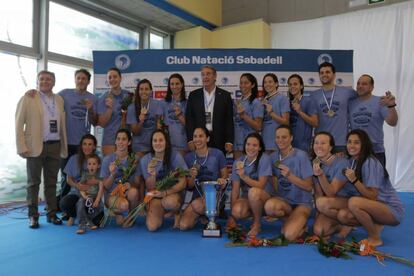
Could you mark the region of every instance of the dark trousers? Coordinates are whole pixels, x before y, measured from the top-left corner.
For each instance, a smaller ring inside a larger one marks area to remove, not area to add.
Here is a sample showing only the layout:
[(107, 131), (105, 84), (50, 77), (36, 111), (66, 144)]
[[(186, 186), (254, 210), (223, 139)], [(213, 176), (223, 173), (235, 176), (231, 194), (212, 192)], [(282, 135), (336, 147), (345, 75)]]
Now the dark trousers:
[(67, 183), (66, 178), (67, 177), (65, 173), (64, 174), (64, 169), (70, 157), (78, 152), (79, 145), (68, 145), (68, 154), (67, 158), (62, 158), (61, 161), (60, 165), (61, 173), (61, 189), (58, 198), (59, 203), (60, 201), (64, 196), (68, 194), (71, 188), (69, 184)]
[(28, 206), (28, 216), (38, 216), (38, 204), (39, 186), (41, 182), (41, 174), (43, 169), (44, 191), (47, 207), (47, 215), (50, 216), (55, 215), (57, 208), (56, 190), (57, 178), (60, 162), (60, 142), (56, 142), (52, 143), (44, 143), (42, 153), (37, 157), (29, 157), (26, 159), (27, 177), (27, 196), (26, 198)]
[[(77, 202), (79, 201), (80, 197), (79, 195), (73, 194), (68, 194), (61, 199), (60, 204), (60, 209), (71, 217), (76, 217), (77, 215)], [(102, 219), (104, 215), (104, 211), (101, 209), (97, 211), (98, 214), (92, 218), (92, 222), (96, 225), (99, 225), (101, 220)]]

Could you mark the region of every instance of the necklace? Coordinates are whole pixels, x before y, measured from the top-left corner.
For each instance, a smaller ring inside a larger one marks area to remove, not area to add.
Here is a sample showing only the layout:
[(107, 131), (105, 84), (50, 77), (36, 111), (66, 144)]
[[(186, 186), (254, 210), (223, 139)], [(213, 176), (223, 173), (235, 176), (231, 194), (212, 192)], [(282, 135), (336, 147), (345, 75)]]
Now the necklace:
[(244, 165), (244, 167), (249, 167), (257, 160), (257, 156), (248, 164), (246, 166), (247, 157), (248, 156), (246, 156), (243, 161)]
[(198, 157), (195, 151), (194, 155), (194, 165), (196, 165), (198, 163), (200, 166), (201, 167), (205, 165), (207, 161), (209, 154), (209, 152), (207, 148), (207, 153), (203, 162), (199, 163), (201, 162), (198, 162), (197, 157)]

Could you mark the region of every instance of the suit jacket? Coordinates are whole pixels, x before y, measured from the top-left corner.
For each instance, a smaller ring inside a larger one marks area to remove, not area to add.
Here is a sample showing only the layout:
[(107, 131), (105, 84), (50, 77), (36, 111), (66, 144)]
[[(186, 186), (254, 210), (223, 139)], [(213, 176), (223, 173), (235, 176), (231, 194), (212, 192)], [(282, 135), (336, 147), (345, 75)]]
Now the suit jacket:
[[(26, 95), (21, 98), (18, 103), (15, 116), (15, 128), (17, 152), (19, 154), (29, 150), (30, 154), (27, 157), (36, 157), (40, 155), (43, 149), (43, 119), (44, 113), (39, 91), (32, 97)], [(59, 130), (60, 142), (60, 154), (63, 159), (67, 156), (67, 149), (66, 128), (64, 106), (64, 100), (58, 95), (54, 94), (57, 111), (60, 113), (60, 126)]]
[[(233, 105), (230, 93), (220, 88), (216, 87), (212, 121), (213, 123), (213, 129), (210, 135), (210, 139), (209, 146), (217, 148), (225, 152), (225, 143), (233, 143), (234, 139)], [(185, 117), (186, 119), (186, 124), (187, 140), (191, 142), (193, 135), (194, 129), (198, 127), (205, 127), (206, 123), (205, 118), (205, 114), (204, 95), (203, 88), (194, 90), (190, 93), (188, 98)]]

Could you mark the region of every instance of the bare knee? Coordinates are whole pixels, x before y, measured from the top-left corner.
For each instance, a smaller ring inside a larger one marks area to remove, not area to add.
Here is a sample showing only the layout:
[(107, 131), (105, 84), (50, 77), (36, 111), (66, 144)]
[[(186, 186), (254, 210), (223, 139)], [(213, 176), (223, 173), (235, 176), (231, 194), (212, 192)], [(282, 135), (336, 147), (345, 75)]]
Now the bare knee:
[(258, 201), (262, 198), (260, 196), (263, 191), (263, 190), (253, 187), (249, 189), (248, 193), (248, 197), (249, 201)]
[(347, 225), (352, 218), (353, 217), (349, 210), (347, 209), (340, 209), (338, 212), (337, 216), (337, 220), (342, 224), (343, 224)]
[(317, 198), (315, 203), (316, 205), (317, 210), (323, 213), (325, 210), (329, 208), (329, 203), (328, 205), (329, 199), (329, 198), (324, 197), (320, 197), (318, 198)]
[(247, 217), (246, 211), (241, 204), (234, 205), (231, 211), (233, 217), (237, 219), (241, 219)]
[(361, 197), (351, 197), (348, 201), (348, 209), (352, 212), (356, 211), (357, 210), (361, 207), (361, 202), (362, 204), (363, 200)]

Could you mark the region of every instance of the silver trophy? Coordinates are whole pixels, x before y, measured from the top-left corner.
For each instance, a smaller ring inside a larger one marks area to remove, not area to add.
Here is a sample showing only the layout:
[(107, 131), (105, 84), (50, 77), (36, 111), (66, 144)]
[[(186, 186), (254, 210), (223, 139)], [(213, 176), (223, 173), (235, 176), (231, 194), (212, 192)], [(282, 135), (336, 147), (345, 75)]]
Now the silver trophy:
[(205, 213), (208, 218), (209, 222), (203, 230), (202, 237), (221, 237), (221, 229), (220, 225), (215, 222), (215, 217), (217, 214), (217, 192), (216, 188), (219, 183), (215, 181), (206, 181), (201, 183), (201, 187), (202, 185), (204, 191), (205, 205), (206, 209)]

